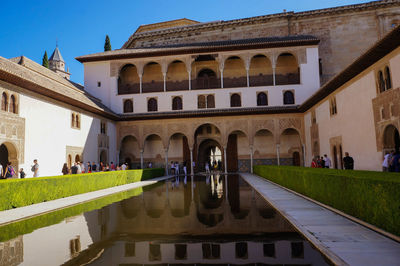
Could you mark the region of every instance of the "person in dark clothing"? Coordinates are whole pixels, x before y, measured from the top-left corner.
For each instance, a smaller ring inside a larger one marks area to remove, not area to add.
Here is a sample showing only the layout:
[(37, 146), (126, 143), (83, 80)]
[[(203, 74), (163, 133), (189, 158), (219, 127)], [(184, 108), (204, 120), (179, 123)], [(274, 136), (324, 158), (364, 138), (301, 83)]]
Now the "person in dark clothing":
[(71, 174), (77, 174), (78, 170), (78, 168), (75, 162), (74, 164), (71, 168)]
[(92, 169), (91, 167), (92, 172), (96, 172), (97, 170), (97, 166), (95, 162), (92, 163)]
[(353, 170), (354, 168), (354, 161), (352, 157), (350, 157), (348, 152), (345, 152), (345, 157), (343, 158), (344, 168), (347, 170)]
[(392, 160), (391, 164), (393, 167), (393, 171), (396, 172), (400, 172), (400, 154), (399, 152), (395, 152), (393, 157)]
[(20, 178), (25, 178), (25, 174), (26, 175), (24, 171), (23, 172), (23, 168), (21, 168), (19, 172), (20, 174)]
[(64, 163), (62, 170), (63, 175), (65, 175), (69, 174), (69, 170), (67, 164), (68, 163)]

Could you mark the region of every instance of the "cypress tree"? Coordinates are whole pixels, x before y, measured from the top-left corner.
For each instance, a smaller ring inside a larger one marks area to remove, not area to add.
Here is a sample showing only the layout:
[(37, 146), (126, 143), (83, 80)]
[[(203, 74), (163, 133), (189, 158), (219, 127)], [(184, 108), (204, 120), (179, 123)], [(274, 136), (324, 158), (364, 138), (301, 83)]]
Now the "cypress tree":
[(49, 68), (49, 63), (47, 53), (47, 51), (45, 51), (42, 61), (42, 66), (43, 66), (47, 68)]
[(110, 40), (108, 35), (106, 35), (106, 37), (104, 47), (104, 51), (111, 51), (112, 47), (111, 49), (111, 45)]

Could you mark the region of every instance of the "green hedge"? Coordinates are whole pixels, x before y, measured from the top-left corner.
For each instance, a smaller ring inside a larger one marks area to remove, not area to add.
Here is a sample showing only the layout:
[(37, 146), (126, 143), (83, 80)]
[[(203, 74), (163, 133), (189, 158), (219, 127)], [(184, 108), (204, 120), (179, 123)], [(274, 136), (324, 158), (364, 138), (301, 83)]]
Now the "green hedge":
[(357, 171), (299, 167), (289, 166), (254, 166), (254, 173), (269, 180), (344, 212), (392, 233), (396, 235), (400, 235), (400, 175), (396, 173), (390, 173), (367, 171)]
[(56, 224), (62, 221), (66, 218), (74, 216), (97, 209), (104, 207), (118, 201), (139, 195), (146, 189), (142, 187), (140, 187), (135, 189), (114, 194), (98, 199), (62, 209), (38, 216), (37, 216), (13, 223), (0, 227), (0, 243), (14, 238), (20, 235), (23, 235), (32, 232), (36, 229)]
[(103, 189), (149, 179), (155, 177), (164, 175), (164, 169), (160, 168), (154, 168), (155, 169), (132, 170), (103, 172), (61, 176), (18, 179), (0, 180), (0, 211), (38, 203), (79, 194)]

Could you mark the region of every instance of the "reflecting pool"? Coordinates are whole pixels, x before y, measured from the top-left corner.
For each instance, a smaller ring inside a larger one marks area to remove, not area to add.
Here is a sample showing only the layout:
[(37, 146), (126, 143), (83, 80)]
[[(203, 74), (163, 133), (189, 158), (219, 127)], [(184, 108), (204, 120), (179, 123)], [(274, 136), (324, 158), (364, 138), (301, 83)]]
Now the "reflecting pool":
[(6, 226), (0, 227), (0, 265), (116, 265), (120, 266), (141, 265), (291, 265), (327, 265), (322, 255), (317, 251), (294, 230), (292, 226), (238, 175), (208, 175), (210, 176), (178, 177), (150, 186), (118, 194)]

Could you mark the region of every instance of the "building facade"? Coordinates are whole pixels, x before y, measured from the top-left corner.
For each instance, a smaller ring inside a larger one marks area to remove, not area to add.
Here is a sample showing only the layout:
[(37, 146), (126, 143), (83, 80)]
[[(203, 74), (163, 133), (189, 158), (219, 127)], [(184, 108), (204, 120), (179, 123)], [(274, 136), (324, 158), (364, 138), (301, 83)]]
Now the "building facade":
[[(121, 49), (77, 57), (84, 66), (85, 82), (83, 87), (66, 79), (65, 64), (58, 49), (54, 53), (53, 71), (44, 68), (24, 57), (9, 59), (0, 58), (0, 85), (2, 96), (2, 119), (0, 128), (1, 160), (29, 169), (32, 160), (36, 158), (42, 161), (44, 174), (60, 174), (62, 163), (72, 164), (74, 160), (128, 163), (133, 168), (143, 168), (151, 162), (153, 166), (168, 168), (171, 161), (185, 163), (191, 171), (204, 170), (205, 164), (216, 164), (218, 169), (228, 172), (249, 171), (258, 164), (300, 165), (309, 166), (313, 157), (325, 154), (331, 157), (335, 168), (342, 168), (341, 158), (346, 151), (356, 160), (355, 169), (380, 170), (383, 152), (399, 148), (397, 92), (399, 87), (399, 43), (400, 0), (386, 0), (355, 5), (296, 13), (292, 12), (228, 21), (204, 23), (184, 19), (141, 26), (128, 40)], [(358, 38), (361, 31), (364, 38)]]

